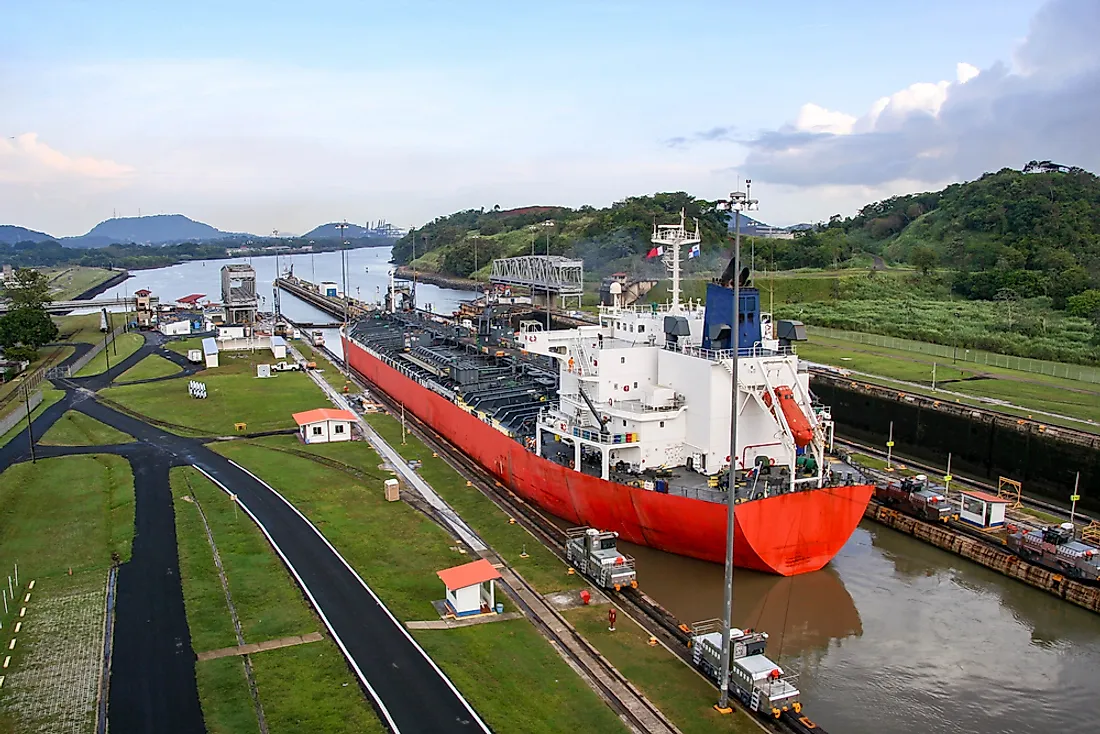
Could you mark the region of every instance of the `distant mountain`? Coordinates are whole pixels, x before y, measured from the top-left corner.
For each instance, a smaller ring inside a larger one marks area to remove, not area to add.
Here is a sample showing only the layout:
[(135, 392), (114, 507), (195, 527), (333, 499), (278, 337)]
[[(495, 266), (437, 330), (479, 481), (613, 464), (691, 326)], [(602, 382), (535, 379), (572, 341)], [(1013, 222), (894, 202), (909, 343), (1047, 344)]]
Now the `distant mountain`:
[(785, 228), (789, 231), (794, 232), (810, 230), (814, 229), (814, 225), (809, 223), (798, 223), (800, 224), (791, 225)]
[(95, 248), (117, 243), (149, 244), (154, 245), (192, 241), (200, 241), (218, 239), (235, 236), (231, 233), (224, 232), (204, 223), (198, 222), (180, 214), (170, 214), (123, 218), (111, 218), (100, 223), (83, 236), (63, 238), (62, 242), (66, 247), (81, 248)]
[(7, 244), (14, 244), (27, 241), (36, 242), (50, 241), (56, 239), (45, 233), (27, 229), (22, 227), (10, 225), (0, 225), (0, 243)]
[[(749, 216), (742, 214), (740, 218), (741, 231), (742, 235), (755, 236), (762, 236), (773, 231), (772, 227)], [(736, 226), (735, 217), (732, 213), (729, 215), (728, 228), (730, 232), (734, 232)]]
[[(339, 239), (341, 236), (340, 230), (336, 227), (341, 223), (335, 222), (331, 222), (317, 227), (302, 236), (307, 239)], [(372, 236), (371, 230), (359, 225), (348, 223), (347, 228), (344, 233), (344, 237), (348, 239), (358, 239)]]

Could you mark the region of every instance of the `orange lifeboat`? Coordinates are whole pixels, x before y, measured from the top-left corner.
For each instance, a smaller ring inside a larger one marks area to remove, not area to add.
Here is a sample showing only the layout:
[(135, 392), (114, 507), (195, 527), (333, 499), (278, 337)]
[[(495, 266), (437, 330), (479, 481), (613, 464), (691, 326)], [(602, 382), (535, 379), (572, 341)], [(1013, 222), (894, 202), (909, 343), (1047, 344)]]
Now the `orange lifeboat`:
[[(787, 386), (777, 386), (774, 391), (787, 424), (791, 430), (796, 446), (804, 447), (812, 441), (813, 435), (812, 427), (804, 413), (795, 400), (792, 389)], [(771, 392), (765, 392), (763, 396), (764, 403), (775, 413), (775, 407), (772, 403)]]

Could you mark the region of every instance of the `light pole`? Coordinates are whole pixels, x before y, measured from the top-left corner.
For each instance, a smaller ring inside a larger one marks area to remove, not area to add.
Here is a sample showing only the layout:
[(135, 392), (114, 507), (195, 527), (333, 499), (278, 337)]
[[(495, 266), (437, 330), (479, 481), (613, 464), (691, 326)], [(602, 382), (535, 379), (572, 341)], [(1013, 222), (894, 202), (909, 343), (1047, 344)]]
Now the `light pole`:
[(315, 241), (311, 240), (309, 242), (311, 258), (311, 282), (316, 283), (315, 264), (314, 258), (315, 254), (313, 250), (314, 242)]
[(348, 305), (346, 255), (346, 245), (345, 232), (349, 225), (346, 220), (336, 225), (336, 227), (340, 231), (341, 237), (341, 250), (340, 252), (342, 275), (344, 310), (344, 325), (347, 326), (348, 320)]
[(36, 463), (36, 458), (33, 431), (32, 411), (29, 398), (29, 386), (24, 378), (23, 386), (27, 416), (29, 444), (32, 464)]
[(728, 200), (718, 202), (718, 209), (722, 211), (733, 211), (735, 219), (733, 301), (731, 340), (731, 407), (730, 430), (730, 457), (727, 502), (727, 523), (724, 588), (720, 693), (716, 709), (723, 713), (731, 712), (728, 697), (728, 684), (730, 672), (730, 647), (733, 594), (733, 562), (734, 558), (737, 458), (737, 429), (739, 400), (738, 369), (740, 341), (739, 315), (740, 307), (740, 216), (742, 211), (753, 211), (759, 208), (757, 200), (750, 198), (751, 180), (746, 179), (746, 192), (731, 192)]

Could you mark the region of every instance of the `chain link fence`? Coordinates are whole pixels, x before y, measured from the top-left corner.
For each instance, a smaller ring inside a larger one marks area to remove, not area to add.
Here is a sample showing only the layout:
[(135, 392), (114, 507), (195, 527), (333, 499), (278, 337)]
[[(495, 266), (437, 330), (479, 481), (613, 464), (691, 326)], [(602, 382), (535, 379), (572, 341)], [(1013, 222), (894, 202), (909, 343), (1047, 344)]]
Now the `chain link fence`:
[(1019, 357), (972, 349), (957, 348), (952, 346), (911, 340), (875, 334), (834, 329), (807, 325), (808, 332), (812, 335), (880, 347), (924, 354), (954, 361), (991, 366), (1091, 383), (1100, 385), (1100, 368)]

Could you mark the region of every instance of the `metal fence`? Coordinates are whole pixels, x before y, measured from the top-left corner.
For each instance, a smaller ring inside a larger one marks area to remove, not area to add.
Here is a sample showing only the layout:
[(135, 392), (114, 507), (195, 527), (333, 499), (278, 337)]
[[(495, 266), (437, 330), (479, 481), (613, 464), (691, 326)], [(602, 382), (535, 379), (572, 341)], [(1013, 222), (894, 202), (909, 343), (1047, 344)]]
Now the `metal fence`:
[(840, 330), (815, 326), (806, 326), (810, 335), (817, 335), (828, 338), (893, 349), (925, 354), (953, 361), (991, 366), (1091, 383), (1100, 384), (1100, 368), (1089, 366), (1039, 360), (947, 345), (929, 343), (875, 334)]
[(105, 339), (95, 343), (90, 350), (70, 365), (62, 367), (54, 367), (47, 371), (45, 376), (49, 379), (68, 378), (76, 374), (102, 351), (114, 341), (116, 337), (126, 331), (126, 326), (122, 325), (105, 335)]

